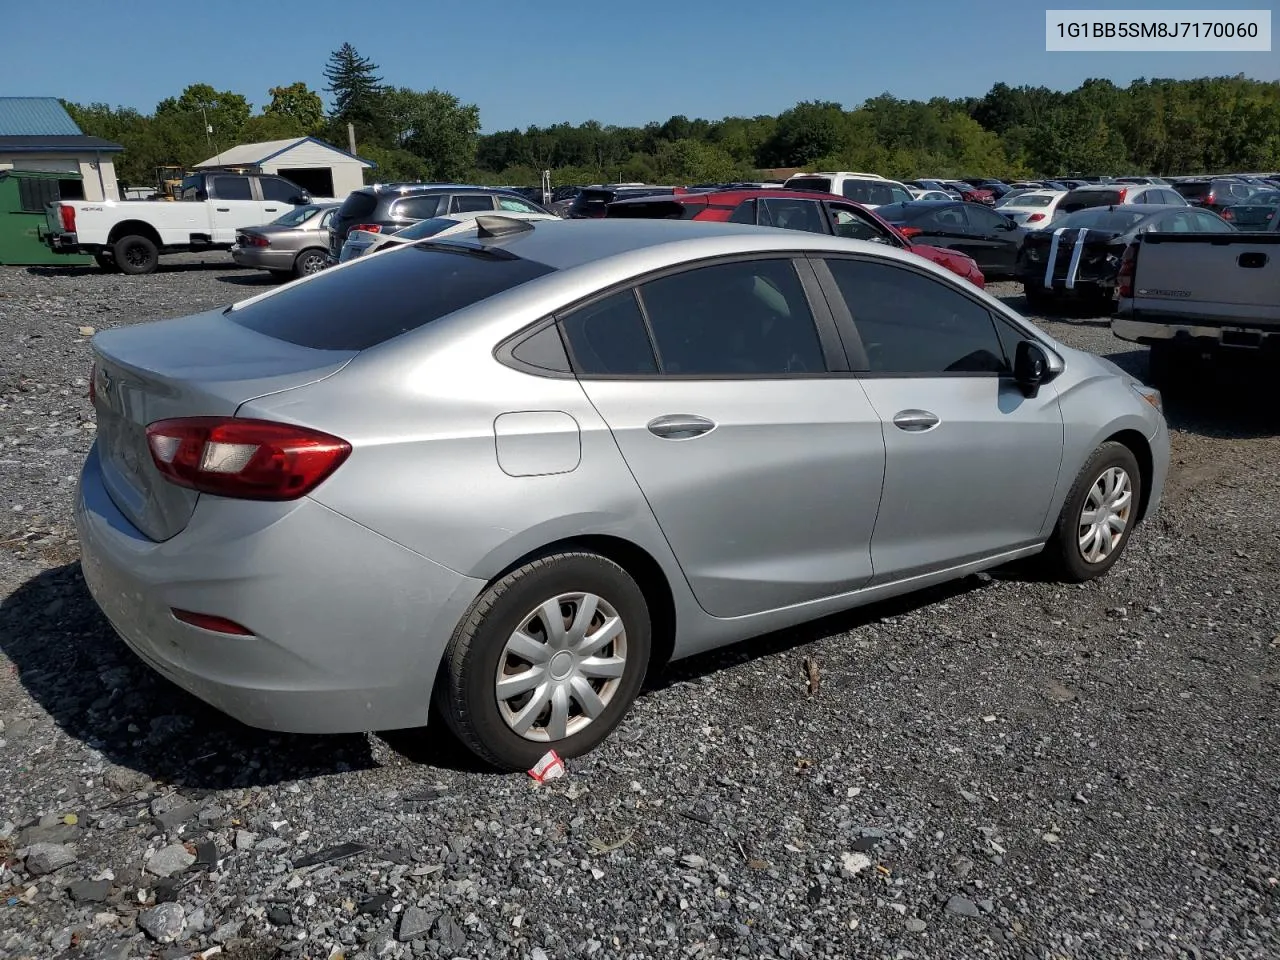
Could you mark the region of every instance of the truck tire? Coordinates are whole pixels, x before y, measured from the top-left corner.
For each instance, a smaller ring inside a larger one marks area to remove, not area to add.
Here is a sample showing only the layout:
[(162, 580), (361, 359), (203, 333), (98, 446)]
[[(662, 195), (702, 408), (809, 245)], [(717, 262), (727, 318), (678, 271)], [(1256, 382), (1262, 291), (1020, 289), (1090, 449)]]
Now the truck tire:
[(109, 253), (103, 252), (93, 253), (94, 259), (99, 268), (106, 272), (112, 273), (117, 272), (118, 268), (114, 259)]
[(128, 275), (140, 275), (153, 273), (158, 265), (158, 250), (154, 243), (146, 237), (135, 235), (128, 235), (117, 240), (113, 246), (113, 258), (119, 270)]

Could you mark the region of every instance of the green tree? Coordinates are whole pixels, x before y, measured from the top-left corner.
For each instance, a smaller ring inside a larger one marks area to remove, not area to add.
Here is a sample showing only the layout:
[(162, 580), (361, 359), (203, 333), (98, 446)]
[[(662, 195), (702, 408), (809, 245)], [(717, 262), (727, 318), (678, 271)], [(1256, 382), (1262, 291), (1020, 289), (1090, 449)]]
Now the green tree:
[(304, 82), (300, 81), (287, 86), (273, 87), (268, 90), (272, 100), (265, 109), (262, 116), (289, 120), (304, 134), (316, 133), (322, 129), (324, 121), (324, 109), (323, 102), (319, 94), (309, 89)]
[(462, 104), (456, 96), (437, 90), (419, 92), (404, 87), (384, 91), (384, 115), (394, 146), (421, 159), (430, 179), (447, 180), (465, 178), (475, 163), (480, 122), (478, 106), (471, 104)]
[(848, 143), (846, 114), (837, 102), (805, 101), (798, 104), (778, 117), (774, 133), (761, 149), (762, 167), (809, 166), (819, 158), (840, 153)]
[(363, 137), (376, 137), (381, 133), (384, 119), (384, 92), (378, 66), (369, 59), (360, 56), (352, 44), (346, 42), (337, 50), (332, 52), (323, 72), (328, 84), (325, 89), (333, 96), (332, 120), (340, 139), (345, 139), (345, 128), (348, 123), (354, 124), (359, 135)]

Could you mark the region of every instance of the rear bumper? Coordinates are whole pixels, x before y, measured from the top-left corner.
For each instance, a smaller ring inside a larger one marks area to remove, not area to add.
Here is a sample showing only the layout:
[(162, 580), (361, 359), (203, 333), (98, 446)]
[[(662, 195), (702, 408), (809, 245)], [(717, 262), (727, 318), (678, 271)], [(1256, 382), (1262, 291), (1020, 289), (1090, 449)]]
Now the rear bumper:
[[(96, 444), (82, 471), (75, 510), (85, 580), (95, 600), (124, 642), (147, 664), (185, 690), (252, 727), (296, 733), (347, 733), (425, 725), (437, 666), (453, 630), (484, 584), (433, 562), (308, 499), (282, 504), (238, 502), (203, 495), (186, 530), (159, 544), (139, 533), (106, 494)], [(232, 636), (198, 628), (174, 619), (172, 608), (225, 617), (253, 631), (253, 636)]]
[(76, 233), (48, 233), (43, 236), (46, 243), (54, 253), (77, 254), (83, 252)]
[(297, 252), (289, 251), (271, 250), (267, 248), (243, 247), (237, 245), (232, 247), (231, 252), (234, 262), (241, 266), (276, 271), (292, 270)]
[(1112, 333), (1121, 340), (1142, 344), (1177, 344), (1206, 349), (1224, 347), (1248, 349), (1280, 349), (1280, 329), (1238, 325), (1197, 323), (1193, 318), (1184, 321), (1166, 320), (1142, 320), (1127, 316), (1115, 316), (1111, 323)]

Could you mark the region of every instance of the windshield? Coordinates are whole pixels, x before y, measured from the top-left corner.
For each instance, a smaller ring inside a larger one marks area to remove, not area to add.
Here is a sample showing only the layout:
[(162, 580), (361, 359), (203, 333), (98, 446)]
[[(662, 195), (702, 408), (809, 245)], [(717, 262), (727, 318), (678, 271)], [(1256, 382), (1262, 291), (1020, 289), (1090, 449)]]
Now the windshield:
[(1098, 229), (1120, 233), (1125, 232), (1146, 218), (1148, 214), (1136, 211), (1095, 209), (1082, 210), (1054, 221), (1054, 227)]
[(323, 209), (320, 205), (305, 205), (293, 209), (271, 222), (276, 225), (289, 226), (297, 226), (312, 218)]
[(458, 221), (445, 217), (437, 217), (420, 221), (397, 232), (393, 235), (398, 239), (418, 240), (433, 236), (450, 227), (456, 225)]

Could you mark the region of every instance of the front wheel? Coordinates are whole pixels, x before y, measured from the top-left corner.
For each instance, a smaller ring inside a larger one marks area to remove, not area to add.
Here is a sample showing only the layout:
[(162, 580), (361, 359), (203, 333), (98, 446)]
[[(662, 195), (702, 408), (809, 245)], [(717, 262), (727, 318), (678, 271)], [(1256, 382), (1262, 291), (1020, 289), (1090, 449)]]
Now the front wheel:
[(317, 273), (325, 269), (327, 262), (327, 257), (324, 251), (312, 249), (301, 252), (294, 261), (293, 275), (299, 278)]
[(1116, 563), (1126, 546), (1138, 516), (1142, 479), (1137, 459), (1129, 448), (1119, 442), (1109, 441), (1101, 445), (1091, 456), (1079, 473), (1063, 507), (1053, 534), (1045, 549), (1045, 559), (1055, 577), (1068, 582), (1083, 582), (1103, 575)]
[(554, 554), (528, 563), (488, 587), (455, 632), (445, 654), (436, 688), (437, 703), (451, 729), (467, 747), (491, 765), (510, 770), (528, 769), (551, 748), (564, 757), (580, 756), (597, 746), (619, 725), (641, 688), (651, 650), (650, 617), (644, 595), (630, 574), (611, 560), (590, 552)]

